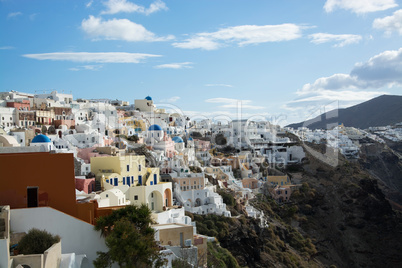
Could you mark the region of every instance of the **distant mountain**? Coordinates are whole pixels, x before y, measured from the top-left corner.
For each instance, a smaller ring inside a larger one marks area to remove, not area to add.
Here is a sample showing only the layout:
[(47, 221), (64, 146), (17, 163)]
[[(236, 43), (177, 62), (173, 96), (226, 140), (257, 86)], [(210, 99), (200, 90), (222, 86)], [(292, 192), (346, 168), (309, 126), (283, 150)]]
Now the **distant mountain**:
[(288, 127), (296, 128), (304, 126), (310, 129), (328, 129), (338, 124), (344, 123), (343, 124), (348, 127), (354, 127), (364, 129), (371, 127), (393, 125), (402, 121), (402, 96), (390, 95), (383, 95), (348, 108), (333, 110), (320, 115), (313, 119), (298, 123), (288, 125)]

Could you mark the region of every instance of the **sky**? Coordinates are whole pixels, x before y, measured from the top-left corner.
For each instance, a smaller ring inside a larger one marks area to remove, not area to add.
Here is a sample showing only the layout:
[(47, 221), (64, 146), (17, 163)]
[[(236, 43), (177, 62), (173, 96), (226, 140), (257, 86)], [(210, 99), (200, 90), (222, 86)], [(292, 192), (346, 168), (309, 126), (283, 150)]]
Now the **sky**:
[(269, 0), (95, 0), (0, 0), (0, 92), (13, 90), (31, 93), (58, 91), (73, 94), (74, 99), (81, 98), (91, 99), (100, 98), (120, 99), (134, 103), (134, 99), (142, 99), (149, 95), (157, 106), (183, 113), (194, 119), (231, 120), (238, 118), (269, 121), (282, 125), (302, 121), (336, 107), (348, 107), (384, 94), (402, 95), (402, 0), (283, 0), (279, 1)]

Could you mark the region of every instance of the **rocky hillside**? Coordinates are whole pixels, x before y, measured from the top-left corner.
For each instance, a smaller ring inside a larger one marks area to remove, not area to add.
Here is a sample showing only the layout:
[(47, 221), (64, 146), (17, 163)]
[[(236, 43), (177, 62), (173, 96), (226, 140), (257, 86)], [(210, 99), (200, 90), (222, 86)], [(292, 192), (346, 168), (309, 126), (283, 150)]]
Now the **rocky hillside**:
[[(306, 160), (300, 168), (302, 187), (291, 195), (293, 202), (285, 205), (278, 205), (267, 195), (262, 194), (250, 202), (257, 208), (263, 211), (267, 217), (268, 227), (261, 227), (258, 221), (242, 216), (229, 219), (216, 216), (193, 216), (200, 233), (216, 236), (222, 246), (230, 251), (240, 266), (257, 267), (402, 267), (402, 215), (393, 209), (382, 190), (386, 184), (381, 170), (391, 169), (395, 164), (386, 148), (366, 148), (361, 160), (353, 162), (348, 161), (340, 155), (334, 154), (338, 166), (332, 167), (322, 162), (307, 152)], [(326, 151), (325, 147), (316, 146), (316, 150)], [(389, 173), (389, 178), (393, 178), (397, 170)]]
[(313, 129), (327, 129), (327, 126), (342, 123), (348, 127), (354, 127), (362, 129), (379, 126), (393, 125), (402, 121), (402, 96), (387, 95), (383, 95), (370, 100), (348, 108), (333, 110), (316, 117), (316, 118), (302, 122), (289, 125), (289, 127), (297, 128), (304, 126)]
[(299, 209), (296, 215), (300, 218), (305, 217), (306, 222), (294, 221), (313, 241), (318, 251), (317, 258), (327, 265), (334, 264), (340, 267), (402, 267), (401, 251), (402, 227), (402, 218), (400, 214), (393, 210), (389, 202), (378, 185), (378, 178), (366, 171), (364, 165), (366, 161), (356, 162), (350, 162), (339, 156), (338, 166), (334, 168), (326, 165), (316, 159), (309, 154), (308, 161), (304, 166), (303, 181), (308, 184), (310, 189), (314, 189), (313, 194), (305, 194), (301, 192), (295, 192), (292, 197)]

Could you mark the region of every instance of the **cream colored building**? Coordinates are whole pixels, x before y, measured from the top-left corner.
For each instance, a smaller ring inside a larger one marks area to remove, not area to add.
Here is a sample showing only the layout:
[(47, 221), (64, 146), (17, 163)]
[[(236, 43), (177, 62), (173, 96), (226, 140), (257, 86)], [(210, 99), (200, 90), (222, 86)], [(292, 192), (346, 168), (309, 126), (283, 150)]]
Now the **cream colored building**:
[(134, 102), (135, 109), (142, 112), (154, 112), (155, 108), (155, 106), (151, 97), (149, 96), (148, 96), (144, 99), (136, 99)]
[(132, 204), (138, 205), (143, 204), (147, 204), (150, 209), (154, 211), (163, 211), (164, 208), (172, 206), (172, 186), (171, 182), (160, 182), (159, 168), (147, 168), (145, 165), (145, 156), (141, 155), (133, 155), (129, 155), (94, 157), (91, 158), (91, 171), (96, 175), (96, 179), (100, 182), (103, 190), (109, 190), (115, 187), (125, 185), (130, 186), (126, 194), (126, 198)]

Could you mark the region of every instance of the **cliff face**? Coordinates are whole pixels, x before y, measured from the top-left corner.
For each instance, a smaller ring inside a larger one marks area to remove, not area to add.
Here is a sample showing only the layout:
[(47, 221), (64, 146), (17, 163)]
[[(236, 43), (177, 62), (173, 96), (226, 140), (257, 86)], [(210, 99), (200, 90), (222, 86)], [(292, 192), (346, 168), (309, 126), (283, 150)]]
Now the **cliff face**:
[[(237, 218), (222, 218), (214, 215), (204, 216), (194, 215), (198, 231), (204, 234), (216, 236), (220, 242), (221, 246), (229, 250), (241, 266), (256, 267), (327, 267), (333, 265), (337, 267), (402, 267), (402, 214), (392, 208), (388, 199), (392, 189), (398, 193), (401, 176), (400, 163), (386, 146), (379, 144), (362, 146), (361, 159), (353, 162), (346, 160), (342, 155), (328, 153), (328, 157), (336, 157), (337, 166), (333, 167), (322, 162), (306, 150), (306, 160), (300, 168), (302, 186), (291, 195), (292, 203), (277, 205), (269, 196), (262, 194), (250, 202), (255, 207), (265, 213), (269, 227), (261, 227), (259, 221), (241, 216)], [(309, 144), (309, 147), (323, 153), (328, 149), (322, 146)]]
[[(402, 267), (401, 251), (402, 227), (402, 220), (401, 215), (392, 210), (391, 206), (378, 184), (378, 178), (366, 171), (369, 167), (379, 173), (379, 169), (368, 165), (367, 159), (363, 159), (359, 162), (348, 162), (339, 155), (339, 165), (335, 168), (327, 166), (310, 155), (308, 155), (309, 162), (304, 166), (304, 172), (302, 181), (308, 183), (310, 187), (315, 189), (315, 197), (305, 196), (295, 194), (294, 199), (300, 209), (298, 213), (307, 217), (307, 222), (299, 223), (299, 228), (305, 232), (313, 240), (318, 252), (317, 258), (326, 265), (334, 264), (340, 267)], [(387, 157), (378, 155), (378, 151), (373, 153), (372, 157)], [(396, 163), (388, 162), (392, 167)], [(302, 209), (308, 205), (310, 209)], [(385, 161), (385, 167), (389, 164)]]

